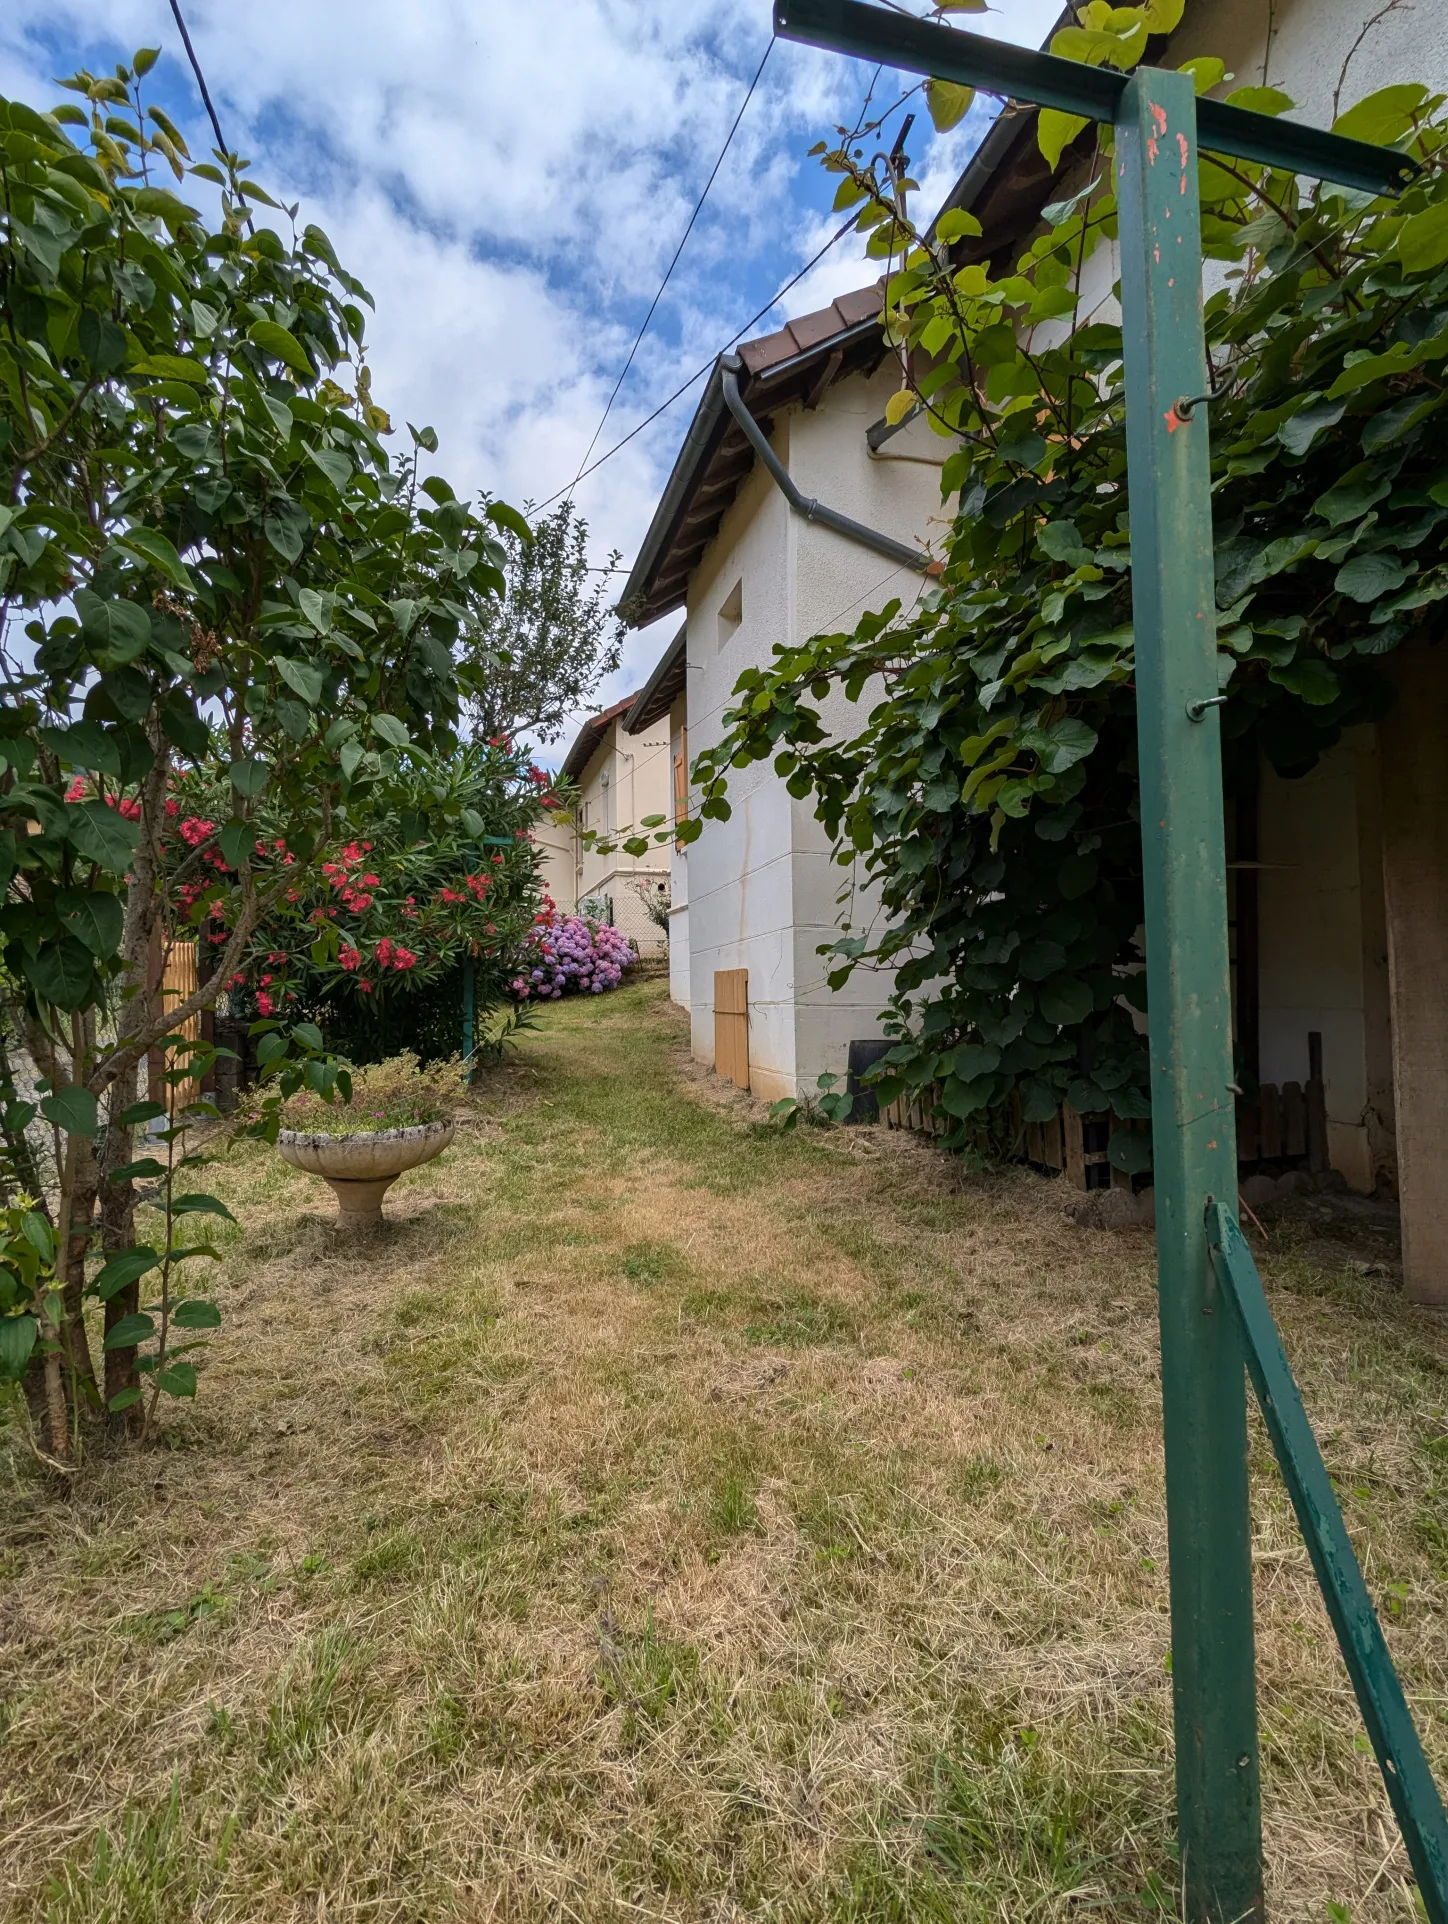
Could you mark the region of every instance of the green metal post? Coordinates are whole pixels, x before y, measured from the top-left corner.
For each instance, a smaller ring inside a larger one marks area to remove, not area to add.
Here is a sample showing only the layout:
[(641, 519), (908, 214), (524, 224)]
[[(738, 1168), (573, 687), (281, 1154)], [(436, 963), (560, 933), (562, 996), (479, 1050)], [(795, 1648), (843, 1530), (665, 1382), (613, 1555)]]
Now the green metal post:
[(471, 1082), (473, 1064), (475, 1013), (475, 984), (476, 962), (470, 954), (464, 961), (462, 991), (462, 1055), (465, 1076)]
[(1229, 1924), (1263, 1917), (1244, 1369), (1231, 1318), (1218, 1292), (1201, 1225), (1209, 1196), (1237, 1206), (1220, 732), (1216, 708), (1196, 706), (1217, 696), (1207, 405), (1181, 413), (1176, 404), (1206, 390), (1194, 89), (1191, 76), (1143, 68), (1127, 84), (1115, 121), (1128, 449), (1170, 1579), (1178, 1817), (1188, 1924)]

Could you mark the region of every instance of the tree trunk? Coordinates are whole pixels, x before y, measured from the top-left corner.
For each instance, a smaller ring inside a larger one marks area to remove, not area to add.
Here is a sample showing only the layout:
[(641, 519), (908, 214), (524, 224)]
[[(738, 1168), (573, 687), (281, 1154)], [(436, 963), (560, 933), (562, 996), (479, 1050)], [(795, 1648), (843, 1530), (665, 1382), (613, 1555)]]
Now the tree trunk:
[(75, 1175), (69, 1190), (69, 1220), (63, 1224), (58, 1279), (64, 1310), (64, 1321), (61, 1337), (67, 1359), (72, 1395), (95, 1406), (100, 1398), (84, 1320), (85, 1262), (90, 1244), (98, 1185), (98, 1171), (94, 1145), (88, 1138), (76, 1138)]
[[(129, 1178), (116, 1182), (112, 1173), (133, 1160), (133, 1128), (110, 1123), (101, 1158), (101, 1203), (102, 1251), (106, 1257), (133, 1245), (136, 1189)], [(104, 1401), (108, 1413), (113, 1398), (125, 1389), (139, 1387), (135, 1345), (104, 1352)], [(140, 1296), (139, 1281), (126, 1285), (107, 1300), (104, 1307), (104, 1325), (107, 1336), (123, 1318), (138, 1311)], [(118, 1076), (110, 1091), (111, 1115), (116, 1116), (135, 1103), (138, 1084), (138, 1064), (132, 1064)], [(133, 1404), (130, 1409), (111, 1414), (107, 1419), (114, 1434), (123, 1435), (139, 1425), (139, 1407)]]
[[(142, 832), (128, 887), (122, 946), (126, 986), (120, 1001), (116, 1040), (121, 1046), (141, 1034), (153, 1018), (159, 982), (154, 979), (153, 938), (160, 922), (160, 844), (168, 775), (167, 748), (158, 730), (152, 737), (156, 757), (142, 787)], [(136, 1190), (130, 1178), (114, 1181), (114, 1172), (134, 1160), (134, 1126), (114, 1121), (138, 1100), (140, 1062), (132, 1061), (119, 1072), (106, 1094), (110, 1122), (102, 1147), (99, 1176), (102, 1250), (107, 1257), (133, 1245), (135, 1237)], [(124, 1389), (139, 1387), (136, 1345), (104, 1352), (104, 1406), (109, 1413), (112, 1399)], [(105, 1334), (139, 1309), (140, 1287), (138, 1282), (126, 1285), (104, 1304)], [(139, 1426), (139, 1404), (107, 1417), (113, 1433), (123, 1435)]]
[(44, 1375), (46, 1418), (46, 1440), (48, 1452), (57, 1462), (69, 1463), (73, 1457), (60, 1350), (52, 1350), (45, 1356)]
[[(38, 1208), (48, 1215), (40, 1172), (35, 1158), (33, 1146), (25, 1133), (7, 1127), (4, 1132), (5, 1146), (21, 1190), (33, 1198)], [(7, 1110), (18, 1098), (8, 1047), (9, 1011), (0, 1015), (0, 1102)]]

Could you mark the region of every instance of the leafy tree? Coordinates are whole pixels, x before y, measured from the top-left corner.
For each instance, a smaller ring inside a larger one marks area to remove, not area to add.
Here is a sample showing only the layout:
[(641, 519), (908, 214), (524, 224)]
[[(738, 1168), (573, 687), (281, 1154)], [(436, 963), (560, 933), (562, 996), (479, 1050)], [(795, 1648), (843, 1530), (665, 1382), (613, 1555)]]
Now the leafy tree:
[(467, 625), (467, 646), (477, 685), (467, 707), (477, 732), (488, 739), (526, 735), (546, 743), (559, 737), (571, 715), (586, 707), (600, 681), (619, 666), (623, 631), (610, 606), (608, 584), (620, 555), (614, 551), (592, 585), (587, 560), (587, 524), (566, 497), (553, 512), (538, 519), (531, 532), (512, 526), (503, 528), (505, 592), (485, 605)]
[[(446, 1053), (458, 1049), (462, 967), (472, 963), (474, 1024), (481, 1034), (490, 1011), (502, 1004), (543, 897), (532, 829), (553, 800), (550, 778), (520, 750), (472, 742), (445, 759), (412, 754), (399, 772), (396, 791), (363, 820), (354, 814), (354, 837), (321, 863), (291, 866), (291, 882), (254, 931), (247, 956), (225, 985), (231, 1013), (244, 1008), (260, 1019), (306, 1017), (352, 1054), (426, 1048), (427, 1038), (413, 1033), (411, 1010), (430, 1012), (431, 992), (446, 985), (454, 992)], [(216, 950), (228, 945), (223, 898), (217, 899), (203, 944)], [(195, 818), (179, 823), (184, 842), (199, 840), (208, 824)], [(182, 896), (207, 886), (201, 878), (178, 884)], [(271, 846), (284, 863), (287, 851), (276, 837)], [(259, 823), (263, 842), (269, 834), (265, 807)]]
[[(352, 822), (397, 788), (409, 753), (451, 754), (468, 674), (453, 659), (459, 636), (503, 586), (497, 529), (525, 527), (502, 503), (474, 512), (439, 478), (418, 479), (419, 431), (407, 459), (389, 459), (364, 357), (364, 288), (337, 260), (325, 235), (273, 201), (235, 154), (193, 166), (178, 130), (142, 97), (150, 50), (112, 78), (81, 74), (64, 84), (80, 99), (49, 114), (0, 98), (0, 851), (0, 993), (39, 1076), (38, 1102), (10, 1100), (2, 1124), (7, 1144), (48, 1123), (55, 1160), (53, 1191), (28, 1212), (52, 1223), (55, 1316), (43, 1325), (14, 1292), (0, 1353), (14, 1376), (53, 1322), (70, 1427), (46, 1404), (48, 1450), (66, 1459), (82, 1405), (135, 1406), (138, 1366), (166, 1383), (156, 1351), (137, 1361), (138, 1276), (134, 1257), (135, 1127), (162, 1119), (136, 1096), (139, 1064), (219, 992), (290, 879), (274, 843), (305, 865), (352, 838)], [(177, 916), (162, 874), (171, 790), (193, 778), (220, 798), (208, 834), (185, 858), (208, 883)], [(180, 1007), (158, 1007), (158, 967), (221, 898), (228, 938), (214, 976)], [(271, 1052), (274, 1074), (331, 1093), (338, 1072), (309, 1037)], [(105, 1279), (105, 1380), (98, 1378), (83, 1319), (98, 1211)], [(212, 213), (151, 181), (163, 163)], [(164, 1275), (174, 1261), (168, 1210), (166, 1247), (150, 1252)], [(187, 1395), (185, 1372), (164, 1385)]]
[[(1045, 211), (1043, 228), (1014, 263), (958, 265), (910, 224), (902, 183), (841, 147), (824, 153), (877, 256), (890, 262), (884, 319), (911, 372), (888, 417), (918, 409), (956, 446), (943, 467), (943, 495), (959, 495), (942, 577), (907, 614), (894, 601), (847, 634), (819, 635), (741, 676), (723, 740), (695, 764), (703, 805), (680, 839), (728, 812), (727, 771), (767, 757), (795, 796), (811, 796), (845, 863), (861, 858), (880, 884), (881, 926), (843, 930), (832, 948), (836, 987), (864, 957), (897, 967), (882, 1099), (934, 1085), (961, 1146), (1000, 1126), (1013, 1096), (1018, 1119), (1045, 1120), (1061, 1101), (1130, 1121), (1149, 1113), (1146, 1047), (1122, 1002), (1145, 1006), (1136, 933), (1142, 911), (1121, 328), (1076, 312), (1083, 265), (1116, 230), (1108, 128), (1099, 129), (1075, 191)], [(1347, 726), (1380, 715), (1389, 697), (1378, 660), (1411, 635), (1440, 634), (1448, 583), (1448, 478), (1441, 444), (1448, 338), (1448, 137), (1440, 96), (1410, 82), (1386, 88), (1339, 117), (1338, 132), (1407, 149), (1424, 171), (1401, 200), (1377, 199), (1238, 161), (1207, 157), (1200, 168), (1203, 245), (1224, 280), (1204, 303), (1217, 399), (1210, 408), (1220, 675), (1228, 783), (1264, 753), (1284, 776), (1304, 773)], [(1133, 66), (1151, 28), (1175, 25), (1180, 0), (1151, 7), (1087, 8), (1054, 44), (1066, 56)], [(853, 703), (883, 676), (887, 694), (854, 731), (827, 732), (817, 706), (838, 687)], [(1039, 139), (1051, 162), (1085, 124), (1043, 113)], [(1293, 104), (1276, 89), (1243, 88), (1229, 98), (1270, 114)], [(936, 242), (977, 236), (974, 217), (956, 210), (939, 221)], [(1220, 60), (1189, 62), (1201, 90), (1224, 78)], [(1124, 1162), (1133, 1140), (1120, 1130), (1111, 1153)]]

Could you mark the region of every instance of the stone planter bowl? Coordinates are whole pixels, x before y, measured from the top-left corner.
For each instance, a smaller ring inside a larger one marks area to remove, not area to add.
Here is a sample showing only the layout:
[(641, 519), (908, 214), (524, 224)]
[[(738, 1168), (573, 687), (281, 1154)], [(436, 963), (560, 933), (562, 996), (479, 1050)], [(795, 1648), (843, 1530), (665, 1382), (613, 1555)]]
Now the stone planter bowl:
[(382, 1196), (400, 1174), (439, 1155), (455, 1139), (456, 1122), (444, 1120), (427, 1124), (340, 1137), (285, 1129), (280, 1131), (276, 1143), (283, 1160), (295, 1167), (325, 1179), (336, 1195), (339, 1203), (338, 1227), (368, 1227), (382, 1222)]

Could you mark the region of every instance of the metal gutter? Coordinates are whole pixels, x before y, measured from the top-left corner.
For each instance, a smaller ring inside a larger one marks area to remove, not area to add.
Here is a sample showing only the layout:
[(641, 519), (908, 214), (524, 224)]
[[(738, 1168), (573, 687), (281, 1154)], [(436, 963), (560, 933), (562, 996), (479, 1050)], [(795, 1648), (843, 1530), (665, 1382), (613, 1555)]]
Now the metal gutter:
[(739, 393), (737, 377), (745, 365), (737, 355), (729, 355), (720, 361), (722, 400), (794, 512), (806, 520), (825, 527), (900, 564), (922, 573), (930, 572), (930, 557), (803, 494), (774, 452)]
[[(843, 351), (871, 334), (879, 332), (881, 325), (879, 313), (831, 337), (828, 343), (818, 343), (785, 360), (772, 364), (751, 375), (752, 385), (764, 386), (794, 373), (801, 367), (819, 359), (823, 347), (827, 345), (833, 351)], [(741, 356), (729, 355), (726, 360), (735, 361), (747, 367)]]

